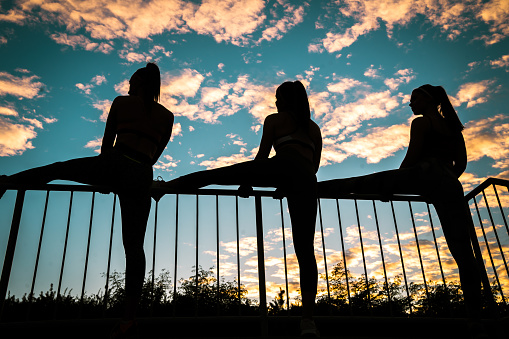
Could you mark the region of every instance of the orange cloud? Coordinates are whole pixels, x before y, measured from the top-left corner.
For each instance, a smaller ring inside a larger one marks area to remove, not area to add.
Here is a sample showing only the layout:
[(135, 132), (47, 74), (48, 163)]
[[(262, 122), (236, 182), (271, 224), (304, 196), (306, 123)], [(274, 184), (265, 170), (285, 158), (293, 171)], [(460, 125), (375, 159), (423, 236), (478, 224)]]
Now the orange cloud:
[(0, 96), (10, 95), (17, 97), (21, 99), (23, 98), (32, 99), (40, 95), (40, 93), (44, 85), (42, 82), (36, 81), (40, 78), (37, 75), (17, 77), (6, 72), (0, 72)]
[(502, 114), (499, 114), (493, 117), (472, 121), (466, 124), (463, 134), (466, 142), (468, 158), (469, 161), (477, 161), (485, 156), (495, 160), (494, 168), (505, 169), (509, 169), (509, 126), (508, 117)]
[(28, 126), (11, 122), (11, 121), (0, 116), (0, 156), (10, 156), (22, 154), (25, 150), (34, 148), (30, 139), (34, 139), (37, 135), (33, 126)]
[(479, 82), (472, 82), (461, 85), (455, 98), (452, 98), (453, 105), (458, 106), (463, 103), (467, 103), (467, 109), (481, 103), (487, 102), (490, 92), (491, 92), (490, 87), (494, 84), (495, 80), (484, 80)]

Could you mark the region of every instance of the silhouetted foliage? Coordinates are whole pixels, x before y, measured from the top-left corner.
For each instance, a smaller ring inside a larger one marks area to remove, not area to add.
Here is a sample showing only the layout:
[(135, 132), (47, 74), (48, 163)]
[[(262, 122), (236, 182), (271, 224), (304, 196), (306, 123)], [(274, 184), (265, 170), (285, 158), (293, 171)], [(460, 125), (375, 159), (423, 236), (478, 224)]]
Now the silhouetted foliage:
[[(380, 281), (373, 277), (353, 276), (339, 261), (329, 273), (329, 285), (330, 299), (327, 291), (322, 291), (317, 299), (315, 315), (343, 315), (406, 316), (411, 314), (418, 316), (461, 317), (465, 316), (465, 310), (462, 291), (458, 282), (450, 281), (445, 285), (440, 281), (428, 281), (426, 285), (412, 282), (408, 283), (408, 291), (402, 276), (398, 275), (388, 281), (388, 287), (384, 280)], [(138, 312), (139, 316), (174, 316), (259, 315), (259, 308), (256, 302), (247, 298), (247, 289), (236, 281), (217, 281), (212, 268), (205, 270), (199, 267), (197, 272), (193, 270), (194, 274), (186, 279), (181, 279), (175, 295), (169, 272), (164, 270), (152, 280), (152, 272), (148, 274), (144, 283)], [(6, 300), (2, 321), (14, 321), (28, 319), (36, 320), (107, 317), (121, 317), (125, 292), (125, 273), (113, 272), (109, 278), (109, 290), (106, 299), (103, 292), (81, 298), (71, 295), (72, 290), (66, 290), (58, 295), (51, 284), (49, 291), (31, 297), (26, 294), (20, 299), (9, 294)], [(286, 303), (286, 291), (280, 287), (274, 299), (268, 303), (268, 311), (270, 315), (280, 315), (287, 314)], [(289, 313), (293, 315), (301, 315), (300, 295), (291, 303)], [(492, 291), (501, 305), (501, 296), (497, 286), (493, 281)]]

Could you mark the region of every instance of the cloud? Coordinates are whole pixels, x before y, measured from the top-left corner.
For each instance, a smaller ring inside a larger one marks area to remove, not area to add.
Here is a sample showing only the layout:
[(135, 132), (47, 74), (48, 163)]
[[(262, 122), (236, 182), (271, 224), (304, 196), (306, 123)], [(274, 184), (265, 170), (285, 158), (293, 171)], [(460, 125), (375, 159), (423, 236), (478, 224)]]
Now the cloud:
[[(195, 70), (186, 69), (180, 75), (174, 76), (168, 75), (163, 77), (163, 81), (161, 101), (164, 106), (167, 107), (178, 116), (184, 116), (191, 120), (202, 120), (207, 123), (217, 123), (220, 116), (230, 116), (242, 109), (247, 109), (249, 113), (253, 116), (258, 123), (262, 123), (266, 116), (276, 110), (274, 101), (275, 86), (268, 86), (257, 84), (251, 81), (248, 75), (239, 75), (234, 83), (230, 83), (225, 80), (221, 80), (217, 86), (211, 86), (203, 87), (200, 92), (200, 87), (205, 77)], [(189, 101), (197, 101), (194, 99), (198, 91), (201, 95), (197, 103), (192, 103)]]
[(33, 126), (28, 126), (11, 122), (11, 121), (0, 116), (0, 156), (10, 156), (22, 154), (25, 150), (34, 148), (31, 141), (33, 139), (37, 136)]
[(374, 65), (372, 65), (364, 72), (364, 76), (375, 79), (381, 77), (379, 73), (380, 70), (382, 70), (382, 68), (381, 66), (377, 69), (374, 68)]
[(352, 88), (357, 87), (358, 87), (364, 84), (359, 81), (351, 78), (340, 78), (338, 82), (334, 83), (327, 84), (327, 88), (329, 92), (338, 93), (344, 95), (346, 91)]
[(499, 114), (492, 117), (468, 122), (463, 133), (467, 147), (468, 161), (477, 161), (484, 157), (492, 158), (495, 162), (491, 167), (505, 170), (509, 169), (509, 117), (503, 114)]
[(416, 78), (416, 77), (413, 73), (413, 69), (403, 69), (398, 71), (393, 75), (397, 76), (394, 78), (389, 78), (384, 80), (384, 84), (389, 87), (393, 91), (398, 89), (398, 87), (402, 84), (407, 84), (412, 80)]
[(26, 15), (21, 11), (18, 9), (10, 9), (6, 14), (0, 13), (0, 21), (2, 21), (21, 24), (26, 18)]
[(199, 165), (207, 168), (208, 169), (212, 169), (231, 165), (236, 164), (242, 162), (253, 160), (258, 150), (258, 147), (253, 149), (248, 155), (246, 148), (242, 147), (240, 150), (240, 153), (234, 154), (227, 156), (221, 156), (216, 159), (211, 159), (202, 161)]
[(377, 163), (383, 159), (391, 156), (398, 151), (407, 147), (409, 142), (409, 131), (410, 129), (408, 124), (401, 124), (388, 127), (378, 127), (370, 129), (363, 134), (357, 134), (352, 137), (350, 141), (343, 142), (336, 147), (343, 152), (341, 153), (349, 156), (353, 156), (366, 159), (367, 163)]
[(392, 96), (389, 90), (381, 92), (367, 93), (364, 97), (354, 102), (347, 103), (337, 107), (333, 112), (326, 113), (322, 119), (323, 122), (321, 130), (324, 137), (331, 136), (339, 136), (341, 131), (343, 135), (351, 133), (358, 129), (361, 125), (363, 121), (367, 121), (373, 119), (386, 117), (392, 110), (399, 106), (399, 101), (398, 97)]
[(99, 153), (100, 153), (100, 149), (102, 145), (102, 137), (92, 140), (88, 141), (86, 145), (83, 147), (88, 148), (90, 148), (94, 150), (94, 152)]
[(93, 88), (107, 82), (105, 76), (101, 75), (97, 75), (91, 79), (90, 83), (86, 84), (78, 83), (75, 86), (79, 89), (84, 93), (88, 95), (90, 95)]
[[(498, 42), (509, 33), (508, 15), (509, 9), (503, 0), (492, 0), (485, 4), (472, 0), (460, 2), (452, 0), (425, 2), (418, 2), (411, 0), (368, 0), (364, 1), (350, 0), (341, 1), (340, 6), (331, 6), (327, 17), (338, 15), (337, 23), (344, 22), (346, 18), (352, 18), (356, 23), (338, 32), (336, 27), (325, 34), (320, 43), (314, 43), (307, 47), (311, 51), (319, 51), (322, 47), (330, 53), (338, 52), (345, 48), (350, 46), (362, 36), (380, 28), (382, 22), (386, 28), (388, 37), (392, 39), (392, 33), (395, 27), (407, 25), (418, 17), (423, 16), (434, 26), (438, 26), (449, 39), (454, 39), (473, 25), (478, 25), (478, 20), (488, 24), (491, 34), (478, 37), (490, 44)], [(319, 25), (325, 27), (326, 22)], [(341, 27), (344, 25), (335, 25)]]
[(509, 35), (509, 6), (506, 0), (491, 0), (482, 4), (481, 5), (481, 10), (476, 11), (477, 17), (489, 25), (490, 34), (482, 36), (482, 38), (488, 46), (489, 45), (497, 43)]
[(229, 0), (225, 1), (215, 0), (205, 0), (199, 5), (190, 5), (188, 2), (188, 8), (192, 6), (192, 10), (185, 11), (182, 16), (188, 27), (199, 34), (212, 36), (218, 42), (226, 41), (236, 45), (242, 46), (248, 44), (249, 40), (248, 37), (262, 24), (266, 17), (263, 11), (265, 4), (263, 0)]
[[(270, 22), (270, 27), (266, 28), (262, 33), (262, 37), (258, 40), (258, 44), (259, 43), (264, 40), (270, 41), (274, 39), (280, 40), (286, 32), (303, 21), (305, 13), (304, 12), (305, 7), (309, 5), (306, 3), (301, 6), (294, 5), (289, 2), (274, 3), (275, 8), (280, 4), (284, 7), (284, 11), (283, 18), (277, 20), (275, 19)], [(273, 13), (274, 17), (276, 17), (276, 9), (273, 9), (271, 12)]]
[(509, 72), (509, 53), (508, 55), (504, 55), (498, 59), (490, 61), (490, 65), (494, 68), (507, 68), (505, 72)]
[(16, 110), (10, 107), (1, 107), (0, 105), (0, 115), (9, 116), (18, 116), (18, 114)]
[(42, 122), (36, 119), (32, 118), (21, 117), (23, 118), (20, 118), (24, 121), (28, 122), (35, 127), (42, 129), (43, 127), (43, 126)]
[(93, 103), (93, 107), (102, 111), (100, 118), (101, 121), (106, 122), (112, 102), (110, 100), (106, 99), (104, 100), (99, 100)]
[(89, 39), (83, 35), (70, 35), (66, 33), (55, 33), (50, 35), (50, 38), (59, 44), (64, 45), (70, 46), (74, 49), (78, 48), (82, 48), (88, 51), (93, 51), (100, 52), (105, 54), (109, 54), (114, 48), (111, 43), (98, 42), (94, 42)]
[(35, 75), (18, 77), (10, 74), (6, 72), (0, 72), (0, 96), (10, 95), (21, 99), (23, 98), (32, 99), (36, 97), (41, 96), (41, 92), (43, 88), (44, 84), (38, 81), (39, 77)]
[(473, 107), (478, 104), (487, 102), (489, 95), (491, 92), (490, 87), (496, 82), (493, 80), (485, 80), (478, 82), (472, 82), (461, 85), (455, 98), (452, 98), (452, 105), (458, 106), (463, 103), (467, 103), (467, 108)]
[[(198, 34), (213, 37), (217, 43), (225, 42), (241, 46), (279, 39), (292, 28), (303, 21), (307, 4), (295, 5), (290, 1), (276, 1), (269, 9), (265, 0), (204, 0), (199, 3), (180, 0), (135, 0), (127, 2), (100, 0), (80, 0), (76, 1), (66, 0), (23, 1), (5, 14), (0, 14), (0, 21), (16, 23), (21, 25), (34, 21), (65, 26), (66, 33), (53, 33), (50, 37), (58, 43), (91, 51), (110, 53), (113, 49), (113, 40), (120, 39), (128, 41), (135, 46), (141, 40), (165, 33), (184, 34), (193, 31)], [(134, 54), (130, 52), (120, 55), (129, 60), (139, 60), (140, 54)], [(148, 53), (161, 52), (170, 57), (171, 53), (158, 48)], [(267, 22), (266, 8), (270, 14), (270, 18)], [(79, 31), (87, 34), (75, 34)], [(260, 37), (253, 37), (257, 32)]]
[(197, 71), (188, 68), (183, 70), (177, 75), (171, 75), (167, 73), (163, 76), (161, 89), (161, 93), (172, 96), (193, 97), (195, 96), (203, 81), (205, 77)]
[(124, 96), (128, 95), (129, 87), (129, 81), (130, 80), (126, 79), (122, 81), (122, 82), (115, 85), (114, 86), (115, 92), (119, 93), (119, 94)]
[(181, 124), (177, 122), (178, 123), (174, 123), (172, 127), (172, 136), (171, 134), (170, 142), (172, 142), (174, 138), (174, 137), (178, 136), (182, 136), (182, 129)]
[(177, 165), (180, 161), (181, 160), (174, 160), (172, 156), (168, 155), (163, 155), (153, 167), (167, 172), (171, 172)]

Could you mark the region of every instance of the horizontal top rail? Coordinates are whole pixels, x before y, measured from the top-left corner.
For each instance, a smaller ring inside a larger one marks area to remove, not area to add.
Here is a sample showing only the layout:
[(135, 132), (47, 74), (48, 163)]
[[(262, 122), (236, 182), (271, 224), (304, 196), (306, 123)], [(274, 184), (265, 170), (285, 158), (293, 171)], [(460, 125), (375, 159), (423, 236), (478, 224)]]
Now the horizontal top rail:
[(504, 186), (508, 188), (509, 188), (509, 180), (507, 180), (496, 178), (490, 177), (467, 194), (466, 193), (465, 197), (467, 201), (472, 199), (478, 194), (491, 185), (497, 185)]
[[(217, 195), (228, 196), (254, 197), (258, 196), (263, 197), (271, 197), (275, 199), (279, 199), (286, 196), (280, 192), (265, 190), (240, 191), (236, 189), (184, 189), (176, 190), (169, 188), (154, 187), (151, 191), (166, 194), (178, 194), (201, 195), (213, 196)], [(37, 185), (15, 184), (5, 183), (7, 184), (0, 184), (0, 187), (13, 190), (55, 191), (67, 192), (71, 191), (76, 192), (98, 192), (104, 194), (108, 194), (113, 192), (112, 187), (80, 184), (49, 184)], [(378, 194), (357, 194), (351, 193), (331, 194), (320, 194), (318, 198), (335, 199), (377, 200), (386, 202), (391, 201), (407, 201), (430, 202), (422, 196), (416, 195), (386, 194), (382, 195)]]

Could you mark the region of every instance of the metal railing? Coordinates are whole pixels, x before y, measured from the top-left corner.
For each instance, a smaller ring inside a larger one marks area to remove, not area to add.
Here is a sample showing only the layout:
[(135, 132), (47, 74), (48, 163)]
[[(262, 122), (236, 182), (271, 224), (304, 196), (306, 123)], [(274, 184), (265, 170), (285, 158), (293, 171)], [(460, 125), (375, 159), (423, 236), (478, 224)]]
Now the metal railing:
[[(329, 301), (331, 297), (332, 264), (342, 262), (347, 294), (347, 304), (352, 306), (352, 274), (364, 280), (368, 303), (371, 307), (370, 275), (378, 273), (387, 288), (390, 284), (390, 279), (399, 276), (403, 279), (407, 299), (410, 304), (412, 283), (422, 280), (425, 295), (429, 297), (429, 283), (440, 280), (444, 286), (458, 274), (449, 263), (451, 258), (444, 246), (443, 236), (437, 235), (440, 231), (433, 209), (421, 196), (350, 195), (320, 196), (317, 220), (318, 234), (316, 254), (322, 273), (321, 296)], [(151, 238), (151, 277), (153, 285), (157, 268), (156, 261), (173, 272), (173, 296), (177, 296), (177, 287), (179, 279), (179, 260), (186, 242), (179, 238), (194, 222), (195, 280), (197, 289), (201, 253), (200, 232), (204, 225), (215, 226), (215, 269), (218, 295), (222, 271), (231, 270), (221, 266), (221, 255), (226, 240), (221, 240), (220, 225), (223, 215), (230, 215), (229, 224), (234, 223), (235, 234), (233, 238), (235, 257), (236, 275), (239, 303), (241, 295), (241, 254), (246, 249), (256, 257), (257, 283), (257, 298), (263, 327), (263, 318), (267, 316), (267, 280), (268, 262), (276, 257), (266, 258), (267, 252), (267, 230), (272, 229), (282, 239), (284, 277), (269, 286), (285, 286), (286, 308), (290, 310), (290, 288), (295, 285), (294, 257), (286, 242), (290, 224), (283, 200), (274, 200), (274, 191), (252, 191), (250, 201), (254, 201), (254, 212), (248, 208), (246, 213), (240, 213), (238, 191), (225, 189), (202, 189), (169, 194), (173, 209), (164, 199), (153, 205), (149, 223), (154, 227), (146, 235)], [(15, 198), (0, 283), (0, 298), (3, 306), (10, 286), (15, 286), (11, 274), (18, 245), (23, 215), (36, 212), (24, 212), (26, 192), (45, 191), (42, 217), (38, 231), (37, 249), (30, 280), (29, 299), (34, 295), (37, 278), (41, 273), (40, 263), (52, 195), (58, 192), (69, 192), (68, 208), (65, 214), (65, 234), (61, 260), (59, 265), (56, 295), (60, 296), (64, 287), (63, 278), (68, 266), (69, 237), (74, 214), (81, 211), (80, 221), (85, 218), (84, 209), (73, 204), (76, 194), (86, 192), (91, 196), (87, 223), (88, 229), (85, 237), (86, 247), (79, 298), (84, 299), (89, 274), (93, 227), (97, 223), (98, 207), (104, 208), (105, 203), (97, 204), (97, 192), (108, 192), (106, 188), (81, 185), (60, 185), (51, 184), (35, 187), (6, 187), (17, 191)], [(508, 180), (489, 179), (465, 196), (468, 201), (473, 201), (479, 224), (472, 232), (472, 244), (477, 254), (491, 263), (489, 275), (494, 276), (500, 296), (505, 305), (509, 272), (504, 252), (508, 246), (509, 229), (502, 202), (508, 195), (501, 197), (495, 186), (509, 187)], [(118, 210), (116, 197), (114, 194), (109, 216), (102, 214), (103, 224), (108, 226), (107, 263), (104, 287), (104, 299), (108, 296), (114, 244), (114, 232), (118, 227)], [(158, 237), (162, 230), (174, 237), (173, 258), (158, 255)], [(497, 230), (496, 216), (490, 208), (490, 196), (498, 201), (498, 213), (508, 234), (503, 236)], [(243, 243), (243, 234), (254, 231), (240, 231), (245, 223), (254, 228), (256, 250)], [(234, 212), (230, 201), (226, 212), (220, 212), (220, 199), (234, 199)], [(492, 232), (488, 234), (481, 214), (484, 210), (488, 213)], [(389, 307), (394, 296), (387, 290)], [(487, 275), (482, 282), (489, 288), (490, 282)], [(485, 193), (489, 186), (494, 189), (494, 195)], [(214, 202), (200, 206), (201, 199)], [(270, 275), (270, 279), (283, 275), (277, 272)], [(482, 233), (481, 246), (478, 241), (478, 232)], [(8, 225), (1, 225), (1, 229), (6, 233)], [(481, 195), (483, 199), (482, 207), (477, 200)], [(204, 222), (201, 213), (210, 217)], [(194, 214), (194, 220), (186, 220)], [(499, 248), (492, 247), (495, 241)]]

